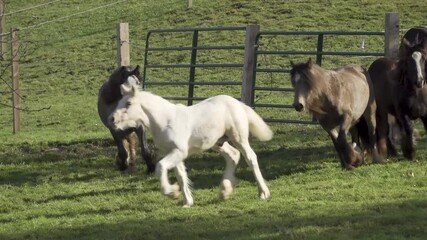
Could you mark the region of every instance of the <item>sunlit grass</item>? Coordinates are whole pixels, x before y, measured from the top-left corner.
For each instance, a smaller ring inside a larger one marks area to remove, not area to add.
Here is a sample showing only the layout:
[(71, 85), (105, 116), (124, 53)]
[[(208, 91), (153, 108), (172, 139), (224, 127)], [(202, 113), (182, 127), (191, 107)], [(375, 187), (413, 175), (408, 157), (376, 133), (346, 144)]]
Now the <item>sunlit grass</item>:
[[(181, 199), (171, 200), (161, 195), (157, 177), (147, 175), (140, 159), (137, 175), (119, 173), (114, 163), (115, 148), (109, 133), (99, 120), (96, 110), (98, 89), (116, 66), (115, 27), (118, 22), (130, 22), (131, 65), (143, 64), (146, 32), (150, 29), (169, 28), (261, 25), (261, 30), (307, 31), (334, 30), (357, 31), (384, 31), (384, 12), (395, 11), (400, 13), (401, 29), (424, 24), (426, 3), (421, 1), (416, 4), (401, 0), (382, 2), (370, 0), (358, 1), (193, 1), (194, 7), (187, 10), (185, 1), (164, 0), (152, 1), (130, 0), (120, 4), (31, 28), (27, 27), (60, 17), (74, 14), (112, 2), (99, 0), (81, 1), (63, 1), (7, 17), (6, 28), (19, 27), (23, 45), (30, 51), (22, 59), (20, 71), (22, 107), (33, 111), (22, 112), (22, 132), (12, 135), (11, 108), (0, 105), (0, 239), (404, 239), (423, 239), (425, 235), (427, 201), (424, 195), (427, 191), (426, 138), (423, 130), (417, 148), (417, 159), (411, 162), (399, 157), (388, 159), (385, 165), (367, 164), (350, 172), (341, 170), (335, 151), (327, 135), (318, 125), (271, 124), (276, 136), (269, 142), (251, 141), (258, 156), (260, 167), (272, 193), (272, 198), (266, 201), (259, 200), (253, 175), (242, 158), (236, 174), (239, 179), (234, 195), (226, 202), (218, 200), (218, 189), (225, 161), (214, 151), (195, 155), (186, 160), (189, 176), (193, 180), (195, 204), (191, 209), (181, 209)], [(242, 81), (241, 69), (196, 69), (196, 81)], [(201, 45), (244, 45), (243, 33), (213, 32), (200, 35)], [(262, 38), (262, 49), (310, 50), (314, 47), (312, 39), (290, 40)], [(205, 63), (242, 63), (242, 51), (199, 51), (199, 61)], [(149, 69), (147, 81), (188, 81), (189, 69)], [(198, 97), (225, 94), (240, 97), (240, 86), (197, 86), (194, 93)], [(289, 68), (289, 61), (305, 61), (308, 56), (275, 56), (259, 58), (261, 68)], [(293, 109), (256, 108), (256, 112), (267, 118), (311, 119), (307, 114), (296, 113)], [(292, 99), (292, 93), (256, 91), (255, 103), (288, 104)], [(361, 37), (325, 40), (325, 50), (360, 50)], [(288, 74), (264, 74), (258, 73), (256, 86), (290, 87)], [(153, 63), (190, 63), (189, 51), (149, 56)], [(190, 46), (191, 35), (153, 37), (155, 46)], [(147, 90), (165, 96), (187, 96), (187, 86), (147, 86)], [(324, 67), (333, 67), (347, 63), (369, 64), (372, 58), (326, 57)], [(7, 1), (6, 13), (48, 2), (40, 0)], [(377, 38), (365, 38), (365, 50), (381, 51), (383, 42)], [(0, 102), (9, 104), (10, 94), (1, 93)], [(0, 83), (0, 92), (11, 90), (4, 83)], [(5, 81), (10, 74), (6, 68)]]

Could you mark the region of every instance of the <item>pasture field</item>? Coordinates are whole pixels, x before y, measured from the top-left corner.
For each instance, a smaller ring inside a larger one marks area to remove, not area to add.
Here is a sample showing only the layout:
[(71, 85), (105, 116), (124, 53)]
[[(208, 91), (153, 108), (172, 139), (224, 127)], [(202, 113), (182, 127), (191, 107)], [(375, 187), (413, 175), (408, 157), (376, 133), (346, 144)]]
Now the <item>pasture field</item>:
[[(302, 30), (383, 31), (385, 12), (399, 12), (401, 29), (427, 24), (425, 17), (426, 1), (391, 0), (386, 2), (376, 0), (266, 1), (256, 0), (194, 1), (194, 7), (188, 10), (184, 0), (119, 0), (62, 0), (58, 1), (38, 0), (6, 1), (6, 28), (19, 27), (22, 54), (20, 69), (22, 108), (30, 111), (22, 111), (22, 131), (17, 135), (12, 134), (10, 95), (7, 61), (1, 61), (0, 110), (0, 239), (427, 239), (427, 138), (419, 122), (414, 122), (420, 131), (416, 160), (409, 161), (400, 156), (388, 159), (384, 165), (367, 164), (352, 171), (342, 171), (332, 143), (319, 126), (271, 124), (276, 136), (269, 142), (253, 141), (252, 145), (258, 156), (261, 170), (268, 183), (272, 196), (268, 201), (261, 201), (257, 196), (257, 189), (251, 172), (242, 159), (236, 174), (239, 179), (234, 195), (227, 201), (218, 201), (218, 187), (225, 163), (218, 154), (210, 151), (190, 157), (186, 163), (190, 177), (194, 185), (195, 207), (183, 209), (179, 200), (171, 200), (161, 195), (158, 178), (145, 175), (145, 169), (140, 160), (138, 172), (132, 176), (119, 172), (114, 163), (115, 148), (109, 133), (99, 120), (96, 110), (97, 90), (116, 66), (115, 25), (119, 22), (129, 22), (130, 28), (132, 65), (144, 63), (143, 51), (146, 32), (150, 29), (196, 27), (241, 26), (260, 24), (262, 30)], [(197, 80), (241, 80), (240, 70), (208, 69), (197, 73)], [(173, 69), (164, 70), (152, 69), (147, 78), (154, 81), (184, 81), (188, 73)], [(234, 62), (241, 61), (242, 53), (224, 51), (217, 53), (201, 53), (199, 61), (207, 63), (217, 61)], [(232, 45), (245, 41), (238, 35), (217, 33), (201, 37), (209, 43)], [(208, 96), (223, 93), (239, 96), (239, 87), (197, 87), (197, 96)], [(265, 39), (264, 47), (306, 49), (305, 40), (286, 42), (275, 39)], [(327, 58), (325, 67), (356, 62), (368, 67), (372, 58)], [(270, 86), (289, 86), (287, 75), (258, 76), (260, 83)], [(330, 41), (326, 47), (333, 49), (356, 49), (361, 38)], [(284, 68), (289, 67), (289, 55), (260, 59), (263, 66)], [(156, 42), (159, 46), (171, 44), (180, 45), (188, 44), (188, 36), (161, 36)], [(284, 94), (258, 93), (256, 102), (281, 102), (291, 97)], [(281, 115), (306, 119), (307, 115), (286, 111), (255, 109), (266, 117)], [(163, 95), (180, 95), (185, 89), (166, 87), (148, 87), (150, 91)], [(164, 57), (161, 61), (173, 63), (188, 62), (188, 55), (174, 53)], [(381, 51), (383, 42), (375, 38), (366, 40), (366, 50)]]

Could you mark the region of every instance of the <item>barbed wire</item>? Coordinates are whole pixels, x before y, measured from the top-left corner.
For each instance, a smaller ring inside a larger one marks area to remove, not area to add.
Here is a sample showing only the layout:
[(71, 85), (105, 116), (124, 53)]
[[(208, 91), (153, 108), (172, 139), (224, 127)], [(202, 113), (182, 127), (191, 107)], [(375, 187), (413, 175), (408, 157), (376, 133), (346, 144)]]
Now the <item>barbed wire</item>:
[[(3, 16), (13, 15), (14, 14), (30, 10), (44, 6), (60, 1), (63, 1), (61, 0), (56, 0), (54, 1), (53, 1), (41, 4), (26, 8), (18, 10), (14, 12), (4, 13)], [(1, 14), (0, 16), (1, 18)]]
[(0, 106), (11, 108), (21, 111), (26, 112), (39, 112), (44, 110), (48, 110), (51, 109), (51, 105), (47, 106), (49, 107), (44, 107), (37, 109), (33, 109), (23, 108), (17, 107), (2, 103), (0, 103)]

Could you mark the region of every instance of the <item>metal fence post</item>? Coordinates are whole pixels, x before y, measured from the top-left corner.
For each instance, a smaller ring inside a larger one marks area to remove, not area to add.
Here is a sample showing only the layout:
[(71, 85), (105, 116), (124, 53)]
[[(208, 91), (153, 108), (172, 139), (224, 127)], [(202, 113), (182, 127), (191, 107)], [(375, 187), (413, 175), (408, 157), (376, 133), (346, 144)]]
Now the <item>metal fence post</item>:
[(117, 34), (116, 38), (117, 46), (117, 63), (119, 67), (122, 66), (129, 66), (130, 64), (130, 55), (129, 34), (129, 24), (127, 23), (119, 23), (116, 28)]
[(12, 92), (13, 126), (13, 133), (16, 133), (20, 131), (20, 104), (19, 81), (19, 58), (20, 60), (19, 51), (19, 38), (17, 29), (11, 28), (11, 63), (12, 69), (11, 67), (12, 75)]
[(256, 38), (260, 30), (260, 25), (250, 25), (246, 27), (245, 49), (244, 56), (243, 71), (243, 75), (241, 95), (241, 101), (249, 106), (253, 106), (254, 100), (254, 84), (255, 86), (254, 78), (255, 60)]
[(316, 61), (316, 65), (317, 63), (320, 67), (322, 64), (323, 50), (324, 34), (319, 34), (318, 37), (317, 46)]
[(398, 57), (399, 42), (400, 44), (399, 37), (399, 14), (394, 12), (390, 12), (385, 14), (385, 57), (394, 58)]
[(192, 46), (191, 55), (191, 60), (189, 77), (189, 81), (188, 100), (187, 105), (190, 106), (193, 104), (194, 90), (195, 73), (196, 65), (195, 67), (197, 56), (198, 36), (198, 30), (196, 30), (194, 31), (193, 32)]

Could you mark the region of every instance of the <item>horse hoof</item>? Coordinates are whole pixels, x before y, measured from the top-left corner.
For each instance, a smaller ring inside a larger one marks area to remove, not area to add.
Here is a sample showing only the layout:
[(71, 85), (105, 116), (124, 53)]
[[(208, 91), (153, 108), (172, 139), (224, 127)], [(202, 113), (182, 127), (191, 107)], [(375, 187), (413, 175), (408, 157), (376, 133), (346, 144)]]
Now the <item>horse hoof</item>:
[(266, 199), (270, 198), (270, 193), (268, 189), (266, 191), (260, 192), (260, 196), (261, 200), (268, 200)]
[(415, 153), (414, 151), (410, 151), (408, 152), (404, 151), (403, 154), (406, 159), (413, 160), (415, 157)]
[(191, 208), (189, 207), (193, 206), (193, 200), (192, 199), (190, 200), (185, 200), (184, 198), (183, 205), (182, 207), (185, 208)]
[(180, 192), (170, 192), (169, 194), (165, 194), (170, 198), (172, 199), (176, 199), (180, 196)]
[(351, 165), (347, 165), (344, 169), (350, 171), (354, 169), (355, 167)]
[(129, 174), (133, 174), (137, 172), (137, 167), (134, 165), (132, 165), (128, 167), (125, 171), (125, 172)]
[(225, 179), (221, 182), (219, 198), (223, 200), (225, 200), (229, 199), (233, 192), (233, 187), (234, 185), (231, 180), (227, 179)]

